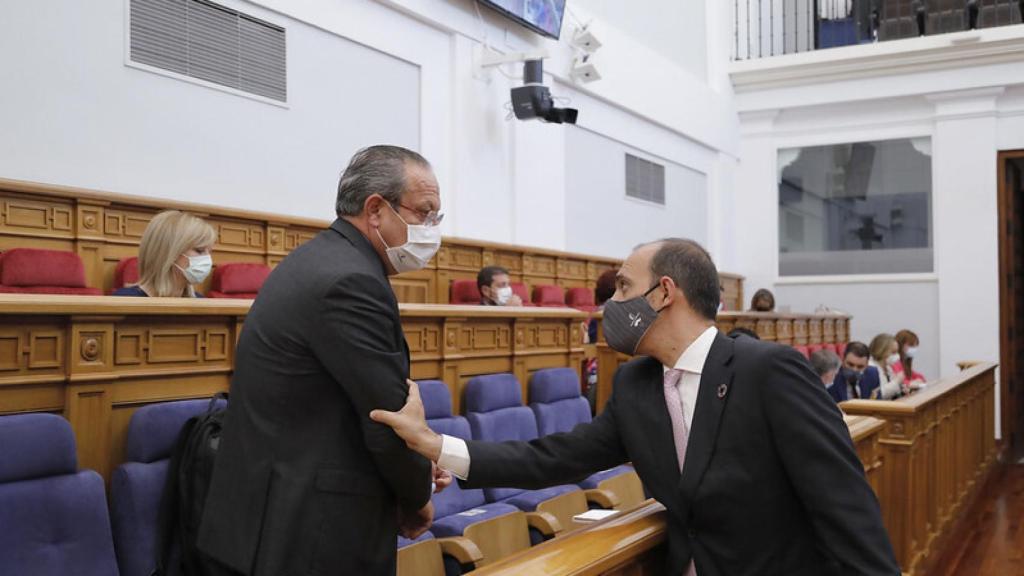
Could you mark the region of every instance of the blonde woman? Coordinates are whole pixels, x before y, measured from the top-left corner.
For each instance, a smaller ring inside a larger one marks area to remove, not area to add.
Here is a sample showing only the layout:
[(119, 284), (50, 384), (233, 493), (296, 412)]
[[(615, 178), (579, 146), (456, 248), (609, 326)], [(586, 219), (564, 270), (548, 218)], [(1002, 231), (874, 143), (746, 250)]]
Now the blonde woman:
[(868, 365), (874, 367), (878, 370), (880, 383), (879, 387), (871, 393), (872, 398), (893, 399), (906, 393), (904, 375), (895, 371), (894, 367), (900, 360), (899, 347), (895, 338), (891, 334), (883, 333), (873, 338), (869, 346), (870, 356)]
[(113, 294), (118, 296), (189, 297), (202, 296), (194, 290), (194, 284), (202, 284), (212, 269), (211, 249), (216, 240), (216, 233), (213, 227), (200, 218), (180, 211), (171, 210), (159, 213), (150, 221), (143, 234), (140, 244), (138, 260), (139, 268), (139, 283), (118, 289)]

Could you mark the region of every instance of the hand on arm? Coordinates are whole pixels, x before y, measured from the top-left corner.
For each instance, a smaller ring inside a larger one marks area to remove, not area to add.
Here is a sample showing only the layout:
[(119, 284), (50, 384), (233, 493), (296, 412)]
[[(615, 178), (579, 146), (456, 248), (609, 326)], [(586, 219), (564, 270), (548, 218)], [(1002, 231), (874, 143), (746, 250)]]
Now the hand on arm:
[(373, 410), (369, 415), (372, 420), (390, 427), (406, 444), (410, 449), (436, 463), (441, 455), (443, 441), (441, 435), (434, 432), (427, 426), (424, 409), (416, 381), (408, 380), (409, 390), (408, 396), (405, 404), (399, 411), (395, 412), (379, 409)]

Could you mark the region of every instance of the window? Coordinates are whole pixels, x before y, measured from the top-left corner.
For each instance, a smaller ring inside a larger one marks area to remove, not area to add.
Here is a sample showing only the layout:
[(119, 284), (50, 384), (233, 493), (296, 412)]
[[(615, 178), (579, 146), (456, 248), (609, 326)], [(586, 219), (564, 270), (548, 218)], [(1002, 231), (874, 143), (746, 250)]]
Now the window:
[(286, 101), (287, 91), (286, 86), (285, 29), (231, 9), (201, 0), (131, 0), (130, 15), (130, 57), (132, 61), (279, 101)]
[(930, 138), (917, 138), (786, 149), (778, 151), (779, 231), (779, 276), (924, 273), (933, 272), (933, 244), (931, 224), (931, 159)]
[(665, 166), (626, 153), (626, 196), (663, 205), (665, 204)]

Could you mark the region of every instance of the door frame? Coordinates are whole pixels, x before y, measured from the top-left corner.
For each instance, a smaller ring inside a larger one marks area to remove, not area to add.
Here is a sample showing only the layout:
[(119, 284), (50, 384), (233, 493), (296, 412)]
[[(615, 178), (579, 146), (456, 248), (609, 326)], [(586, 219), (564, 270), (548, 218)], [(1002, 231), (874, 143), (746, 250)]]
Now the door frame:
[[(1024, 211), (1024, 204), (1014, 207), (1007, 180), (1007, 165), (1010, 160), (1019, 159), (1024, 161), (1024, 150), (999, 151), (997, 155), (998, 179), (998, 234), (1000, 333), (1000, 395), (1001, 437), (1004, 444), (1014, 451), (1019, 451), (1024, 432), (1021, 428), (1020, 418), (1024, 415), (1014, 403), (1020, 404), (1017, 396), (1023, 393), (1024, 382), (1014, 382), (1016, 395), (1011, 395), (1010, 388), (1011, 379), (1015, 379), (1019, 362), (1024, 359), (1017, 359), (1010, 335), (1012, 330), (1015, 339), (1024, 338), (1024, 326), (1016, 326), (1013, 297), (1013, 234), (1024, 234), (1024, 218), (1019, 219), (1015, 228), (1012, 210)], [(1023, 301), (1016, 306), (1024, 306)]]

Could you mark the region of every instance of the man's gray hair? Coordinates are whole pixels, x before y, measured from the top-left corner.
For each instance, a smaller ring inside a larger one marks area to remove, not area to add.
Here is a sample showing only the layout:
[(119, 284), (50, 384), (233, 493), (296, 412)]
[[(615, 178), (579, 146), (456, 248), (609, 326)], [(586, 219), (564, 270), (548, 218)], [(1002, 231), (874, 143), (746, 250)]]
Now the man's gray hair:
[(810, 355), (810, 362), (814, 371), (819, 377), (838, 369), (840, 365), (840, 359), (833, 351), (825, 349), (820, 349)]
[(356, 152), (339, 180), (336, 201), (336, 212), (338, 216), (355, 216), (362, 213), (366, 199), (373, 194), (379, 194), (387, 201), (394, 206), (399, 203), (406, 186), (406, 164), (414, 164), (429, 168), (430, 164), (425, 158), (416, 152), (402, 147), (389, 145), (377, 145), (364, 148)]

